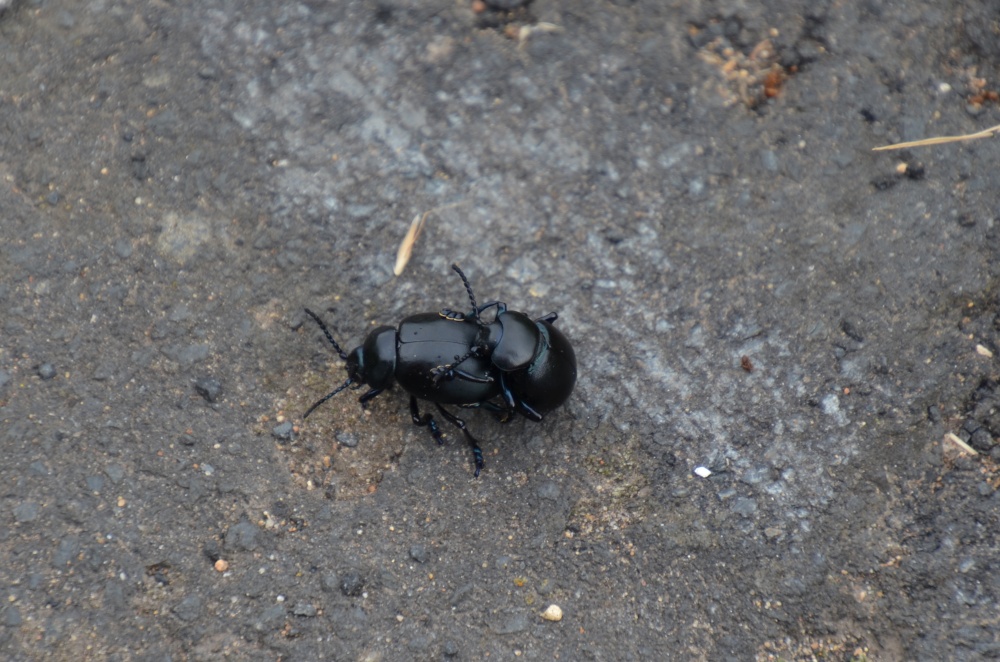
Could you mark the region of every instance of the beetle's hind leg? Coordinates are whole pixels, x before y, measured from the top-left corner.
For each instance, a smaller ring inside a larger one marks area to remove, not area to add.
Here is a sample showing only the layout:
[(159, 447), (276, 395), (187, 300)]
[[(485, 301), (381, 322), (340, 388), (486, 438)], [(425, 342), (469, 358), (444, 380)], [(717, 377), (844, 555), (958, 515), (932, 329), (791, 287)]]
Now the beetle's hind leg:
[(412, 419), (414, 424), (421, 427), (428, 426), (432, 435), (439, 445), (443, 444), (442, 433), (439, 427), (433, 417), (432, 414), (428, 413), (421, 415), (419, 409), (416, 396), (411, 396), (410, 401), (410, 408)]
[[(476, 467), (474, 476), (478, 478), (484, 465), (483, 455), (478, 443), (467, 429), (464, 421), (447, 411), (439, 404), (435, 403), (444, 417), (462, 430), (473, 451)], [(421, 427), (428, 426), (432, 435), (439, 445), (443, 443), (442, 438), (443, 434), (431, 413), (420, 414), (416, 396), (410, 396), (410, 408), (412, 419), (414, 424)]]
[(483, 454), (478, 442), (468, 430), (464, 421), (445, 409), (441, 404), (435, 403), (438, 409), (443, 416), (462, 431), (473, 452), (475, 464), (475, 470), (474, 477), (479, 477), (480, 473), (484, 466)]

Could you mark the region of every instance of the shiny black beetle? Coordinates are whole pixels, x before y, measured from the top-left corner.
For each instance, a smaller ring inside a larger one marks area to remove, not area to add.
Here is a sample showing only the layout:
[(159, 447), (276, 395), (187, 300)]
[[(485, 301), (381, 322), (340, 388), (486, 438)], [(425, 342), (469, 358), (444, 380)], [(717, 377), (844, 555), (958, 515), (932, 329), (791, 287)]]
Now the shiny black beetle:
[[(445, 309), (438, 313), (423, 313), (404, 318), (397, 328), (382, 326), (371, 331), (362, 344), (348, 354), (341, 349), (321, 319), (309, 309), (304, 310), (316, 322), (347, 367), (349, 379), (311, 406), (302, 419), (307, 417), (318, 407), (348, 387), (359, 388), (363, 383), (370, 388), (359, 399), (362, 407), (397, 381), (409, 394), (412, 420), (417, 426), (427, 426), (438, 443), (442, 443), (442, 434), (431, 413), (420, 415), (417, 399), (434, 402), (443, 417), (460, 429), (474, 452), (476, 478), (484, 465), (481, 449), (463, 421), (441, 405), (448, 404), (469, 408), (482, 407), (494, 412), (505, 422), (516, 412), (534, 421), (541, 421), (544, 415), (565, 402), (574, 387), (577, 373), (574, 350), (565, 336), (553, 326), (558, 314), (552, 313), (533, 320), (523, 313), (508, 310), (505, 303), (494, 301), (478, 306), (468, 280), (458, 265), (451, 265), (464, 284), (472, 306), (470, 314)], [(480, 315), (490, 308), (495, 308), (494, 320), (486, 323)]]

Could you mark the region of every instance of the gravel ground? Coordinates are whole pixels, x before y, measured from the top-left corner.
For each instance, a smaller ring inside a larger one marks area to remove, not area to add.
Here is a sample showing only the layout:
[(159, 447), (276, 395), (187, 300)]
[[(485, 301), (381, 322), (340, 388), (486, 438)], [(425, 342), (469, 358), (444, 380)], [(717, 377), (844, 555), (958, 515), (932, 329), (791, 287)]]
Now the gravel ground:
[[(596, 0), (472, 3), (461, 0), (171, 2), (0, 0), (0, 485), (0, 650), (8, 660), (436, 660), (440, 659), (683, 660), (968, 660), (1000, 657), (998, 548), (1000, 401), (996, 140), (873, 154), (879, 144), (976, 131), (1000, 123), (1000, 3)], [(520, 419), (501, 427), (484, 411), (465, 416), (484, 446), (487, 467), (476, 481), (468, 446), (454, 433), (440, 446), (412, 423), (400, 391), (377, 397), (367, 414), (345, 393), (302, 422), (306, 408), (344, 378), (343, 368), (302, 308), (321, 310), (344, 347), (411, 313), (468, 305), (450, 263), (461, 263), (481, 300), (498, 299), (536, 316), (555, 310), (578, 355), (580, 380), (570, 401), (539, 424)], [(396, 249), (413, 217), (426, 213), (428, 222), (403, 275), (392, 276)], [(552, 603), (563, 611), (559, 622), (540, 617)], [(949, 432), (978, 452), (963, 454)]]

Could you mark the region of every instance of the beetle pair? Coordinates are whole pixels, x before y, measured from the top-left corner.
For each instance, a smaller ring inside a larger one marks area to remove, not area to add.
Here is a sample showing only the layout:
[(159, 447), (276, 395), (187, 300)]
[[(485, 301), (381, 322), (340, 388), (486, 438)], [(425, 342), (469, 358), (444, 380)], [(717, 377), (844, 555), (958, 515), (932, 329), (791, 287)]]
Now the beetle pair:
[[(306, 313), (315, 320), (334, 349), (346, 363), (348, 379), (310, 407), (303, 417), (307, 417), (318, 407), (348, 387), (359, 388), (363, 384), (370, 388), (358, 399), (362, 406), (397, 382), (410, 396), (410, 410), (414, 424), (428, 427), (435, 440), (442, 444), (442, 433), (431, 413), (420, 414), (417, 399), (432, 401), (443, 417), (462, 431), (474, 454), (475, 476), (479, 476), (484, 464), (481, 448), (462, 420), (442, 406), (447, 404), (470, 408), (481, 407), (496, 413), (504, 423), (516, 412), (534, 421), (539, 421), (568, 398), (575, 384), (577, 372), (575, 354), (568, 340), (554, 325), (558, 314), (552, 313), (533, 320), (524, 313), (508, 310), (505, 303), (498, 301), (477, 305), (470, 283), (457, 264), (451, 268), (461, 277), (471, 303), (471, 312), (463, 313), (445, 309), (438, 313), (423, 313), (404, 318), (397, 327), (382, 326), (371, 331), (361, 345), (348, 354), (341, 349), (320, 317), (306, 308)], [(482, 319), (482, 312), (495, 308), (494, 320), (487, 322)]]

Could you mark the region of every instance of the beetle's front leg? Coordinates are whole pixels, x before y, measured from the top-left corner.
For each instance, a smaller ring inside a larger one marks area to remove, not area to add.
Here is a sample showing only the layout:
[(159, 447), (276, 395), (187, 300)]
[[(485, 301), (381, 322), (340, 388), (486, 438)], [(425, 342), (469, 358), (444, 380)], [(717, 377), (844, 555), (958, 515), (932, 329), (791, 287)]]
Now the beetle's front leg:
[(490, 383), (495, 380), (490, 376), (479, 377), (468, 372), (456, 369), (459, 364), (472, 357), (479, 357), (481, 354), (480, 348), (474, 347), (462, 357), (455, 356), (455, 361), (449, 364), (435, 367), (430, 372), (434, 384), (437, 385), (441, 380), (446, 379), (451, 380), (458, 376), (468, 381), (476, 383)]
[(436, 385), (443, 380), (452, 380), (458, 377), (470, 382), (486, 384), (494, 382), (493, 376), (481, 377), (459, 369), (454, 368), (453, 364), (448, 366), (438, 366), (431, 371), (432, 381)]
[(359, 398), (359, 402), (363, 409), (367, 409), (368, 403), (375, 397), (382, 393), (386, 388), (373, 388), (368, 391)]
[(469, 406), (479, 407), (487, 410), (494, 414), (500, 423), (506, 423), (510, 421), (516, 409), (503, 407), (493, 402), (486, 401)]
[(522, 401), (516, 400), (512, 392), (506, 382), (502, 372), (500, 381), (501, 391), (501, 397), (509, 410), (516, 410), (526, 417), (533, 421), (538, 422), (543, 419), (543, 415)]

